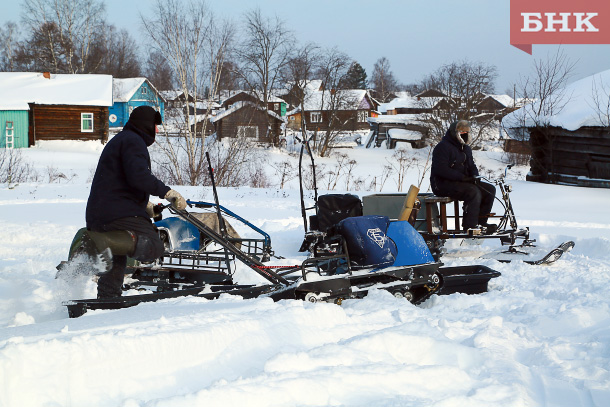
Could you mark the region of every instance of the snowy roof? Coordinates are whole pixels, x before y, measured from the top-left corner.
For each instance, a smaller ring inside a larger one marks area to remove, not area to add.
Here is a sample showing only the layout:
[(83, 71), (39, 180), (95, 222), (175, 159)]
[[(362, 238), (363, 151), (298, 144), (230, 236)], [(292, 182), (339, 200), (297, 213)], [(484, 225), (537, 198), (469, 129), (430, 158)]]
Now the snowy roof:
[(394, 99), (387, 103), (380, 104), (378, 110), (382, 113), (398, 108), (414, 108), (422, 106), (422, 102), (415, 97), (400, 97)]
[[(225, 91), (221, 92), (221, 104), (223, 104), (230, 99), (238, 95), (243, 93), (251, 96), (262, 101), (262, 95), (258, 95), (255, 91), (249, 91), (240, 90), (236, 91)], [(282, 92), (279, 90), (271, 90), (268, 96), (268, 102), (273, 103), (285, 103), (285, 100), (276, 95)]]
[(413, 141), (417, 141), (422, 139), (423, 137), (422, 133), (410, 130), (399, 128), (393, 128), (388, 130), (388, 133), (391, 138), (395, 140)]
[(503, 122), (505, 127), (533, 127), (537, 122), (552, 126), (560, 127), (573, 131), (585, 126), (609, 126), (610, 119), (607, 107), (610, 100), (610, 69), (574, 82), (567, 86), (560, 92), (553, 95), (559, 99), (556, 105), (566, 104), (559, 113), (548, 116), (537, 116), (533, 113), (541, 105), (539, 101), (528, 104), (504, 117)]
[(371, 123), (389, 123), (404, 124), (416, 122), (421, 120), (421, 116), (417, 114), (399, 114), (395, 115), (382, 115), (375, 117), (369, 117), (367, 120)]
[[(229, 108), (219, 112), (214, 116), (210, 117), (210, 121), (214, 123), (220, 120), (247, 105), (248, 105), (260, 110), (265, 110), (257, 105), (253, 103), (245, 101), (238, 101)], [(286, 120), (276, 113), (272, 111), (266, 110), (270, 117), (271, 116), (283, 122)]]
[(508, 95), (504, 94), (502, 95), (487, 95), (487, 97), (492, 98), (495, 100), (499, 103), (506, 107), (512, 107), (515, 102), (514, 102), (513, 98)]
[[(357, 110), (367, 93), (367, 90), (351, 89), (346, 90), (334, 90), (336, 97), (334, 102), (339, 104), (337, 110)], [(330, 110), (331, 106), (330, 105), (333, 99), (331, 92), (326, 90), (322, 91), (317, 90), (313, 91), (307, 88), (304, 106), (305, 111), (315, 111)]]
[(53, 105), (113, 106), (112, 84), (112, 76), (108, 75), (86, 74), (51, 74), (50, 79), (44, 78), (43, 73), (21, 72), (0, 72), (0, 110), (29, 110), (28, 103)]
[(142, 77), (138, 77), (134, 78), (113, 78), (113, 94), (115, 102), (128, 102), (143, 84), (145, 82), (158, 94), (163, 98), (163, 97), (146, 78)]
[(183, 92), (179, 90), (167, 90), (163, 91), (159, 91), (159, 94), (166, 100), (173, 100), (183, 94)]

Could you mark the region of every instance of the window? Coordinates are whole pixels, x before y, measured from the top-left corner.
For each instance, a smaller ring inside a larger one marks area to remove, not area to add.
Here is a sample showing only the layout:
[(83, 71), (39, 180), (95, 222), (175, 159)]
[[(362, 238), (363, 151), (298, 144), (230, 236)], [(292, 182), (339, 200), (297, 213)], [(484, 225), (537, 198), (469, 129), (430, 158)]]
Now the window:
[(368, 116), (367, 111), (359, 111), (357, 112), (358, 118), (358, 122), (366, 122)]
[(274, 108), (272, 109), (276, 111), (280, 109), (280, 104), (278, 103), (274, 103)]
[(5, 142), (5, 146), (7, 149), (12, 148), (14, 148), (14, 131), (13, 122), (11, 121), (6, 121), (6, 126), (5, 135), (6, 139)]
[(143, 95), (147, 95), (148, 93), (148, 89), (146, 87), (142, 87), (141, 90), (141, 94)]
[(311, 123), (321, 123), (322, 121), (322, 113), (320, 112), (311, 112), (310, 115), (310, 119)]
[(81, 113), (81, 132), (93, 132), (93, 113)]
[(237, 126), (237, 137), (243, 137), (258, 138), (258, 127), (256, 126)]

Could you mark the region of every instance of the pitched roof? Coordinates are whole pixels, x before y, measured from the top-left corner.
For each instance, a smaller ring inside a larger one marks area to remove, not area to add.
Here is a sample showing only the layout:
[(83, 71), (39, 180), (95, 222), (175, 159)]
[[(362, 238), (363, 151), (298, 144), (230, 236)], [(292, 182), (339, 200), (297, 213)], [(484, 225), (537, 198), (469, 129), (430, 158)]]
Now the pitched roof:
[(497, 101), (497, 102), (501, 104), (505, 107), (512, 107), (514, 103), (514, 102), (513, 98), (508, 95), (504, 94), (502, 95), (487, 95), (486, 98), (491, 98)]
[(535, 116), (541, 102), (536, 100), (513, 112), (503, 118), (504, 127), (532, 127), (540, 124), (561, 127), (567, 130), (574, 131), (584, 126), (607, 127), (610, 122), (610, 118), (606, 107), (610, 98), (610, 70), (606, 70), (574, 82), (550, 96), (550, 100), (555, 100), (555, 106), (565, 104), (556, 114), (547, 116)]
[(276, 113), (272, 111), (267, 110), (254, 103), (246, 101), (238, 101), (229, 108), (218, 112), (214, 117), (210, 117), (210, 121), (214, 123), (239, 110), (246, 106), (250, 106), (254, 108), (262, 111), (266, 111), (268, 115), (274, 118), (283, 122), (286, 120)]
[[(329, 110), (334, 107), (332, 103), (338, 103), (337, 110), (357, 110), (367, 94), (367, 90), (353, 89), (331, 91), (325, 90), (306, 91), (306, 96), (304, 102), (304, 111), (320, 111)], [(333, 102), (333, 92), (336, 97), (335, 97)], [(294, 110), (298, 111), (298, 107)]]
[(378, 111), (385, 114), (388, 110), (392, 110), (398, 108), (414, 108), (423, 107), (423, 103), (415, 97), (399, 97), (401, 98), (396, 98), (387, 103), (380, 104), (378, 110)]
[(128, 102), (143, 84), (146, 82), (163, 101), (165, 101), (164, 97), (163, 97), (147, 79), (143, 77), (137, 77), (135, 78), (113, 78), (113, 96), (115, 102)]
[(0, 110), (29, 110), (29, 103), (54, 105), (112, 106), (113, 102), (112, 87), (112, 76), (108, 75), (88, 74), (52, 74), (47, 79), (42, 73), (22, 72), (0, 72)]

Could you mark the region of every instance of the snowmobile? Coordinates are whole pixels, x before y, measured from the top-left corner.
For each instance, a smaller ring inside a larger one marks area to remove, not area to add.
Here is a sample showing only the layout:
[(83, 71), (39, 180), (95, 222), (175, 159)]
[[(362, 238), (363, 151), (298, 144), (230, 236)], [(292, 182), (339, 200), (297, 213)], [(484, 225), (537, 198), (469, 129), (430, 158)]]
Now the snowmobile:
[[(134, 264), (128, 267), (125, 290), (136, 289), (144, 293), (113, 298), (72, 300), (64, 302), (70, 317), (82, 316), (87, 310), (102, 309), (118, 309), (167, 298), (193, 296), (214, 299), (224, 294), (237, 295), (247, 299), (264, 296), (277, 300), (296, 299), (312, 302), (324, 301), (340, 304), (343, 300), (364, 297), (368, 291), (375, 288), (387, 290), (397, 297), (404, 298), (415, 304), (421, 303), (434, 294), (450, 294), (456, 292), (477, 293), (486, 292), (490, 278), (498, 277), (501, 273), (484, 266), (443, 267), (442, 263), (435, 261), (422, 236), (407, 222), (391, 222), (386, 216), (350, 216), (340, 220), (324, 235), (325, 247), (299, 265), (267, 266), (264, 262), (274, 256), (269, 236), (220, 205), (210, 163), (209, 167), (215, 204), (187, 201), (190, 210), (178, 210), (170, 205), (158, 205), (158, 212), (167, 210), (176, 217), (167, 218), (161, 225), (169, 238), (164, 256), (151, 265)], [(261, 239), (245, 239), (229, 236), (223, 214), (242, 221), (261, 234)], [(267, 280), (267, 284), (253, 285), (241, 285), (233, 282), (232, 276), (238, 262)], [(214, 209), (218, 222), (217, 229), (205, 223), (191, 208)], [(190, 242), (191, 248), (182, 247), (174, 243), (181, 240)]]
[[(512, 166), (508, 165), (502, 176), (496, 179), (491, 179), (484, 177), (477, 177), (477, 183), (482, 180), (495, 185), (500, 193), (496, 198), (503, 208), (503, 213), (499, 215), (491, 214), (490, 219), (497, 219), (497, 229), (492, 234), (483, 229), (474, 229), (464, 232), (460, 227), (460, 211), (459, 202), (449, 197), (436, 196), (430, 193), (417, 194), (418, 207), (424, 209), (416, 212), (416, 217), (413, 224), (424, 238), (435, 259), (439, 260), (445, 251), (444, 246), (447, 239), (460, 239), (480, 244), (483, 240), (494, 239), (499, 240), (502, 247), (480, 257), (487, 259), (495, 259), (501, 262), (508, 262), (518, 260), (535, 265), (543, 265), (555, 262), (566, 252), (570, 251), (576, 244), (572, 241), (566, 241), (552, 249), (536, 246), (536, 240), (530, 238), (530, 231), (528, 227), (519, 227), (510, 197), (512, 186), (506, 183), (506, 173)], [(407, 200), (408, 194), (377, 194), (363, 197), (365, 214), (383, 214), (396, 217)], [(453, 203), (453, 214), (449, 216), (446, 205)], [(448, 223), (451, 218), (455, 222), (452, 229)]]

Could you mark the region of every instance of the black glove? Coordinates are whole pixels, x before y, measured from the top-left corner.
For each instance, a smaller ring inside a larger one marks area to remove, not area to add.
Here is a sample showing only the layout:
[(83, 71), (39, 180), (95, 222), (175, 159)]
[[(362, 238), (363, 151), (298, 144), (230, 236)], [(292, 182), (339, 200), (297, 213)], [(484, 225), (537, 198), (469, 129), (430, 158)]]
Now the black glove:
[(474, 183), (476, 182), (476, 178), (469, 176), (462, 178), (462, 182), (470, 183)]

